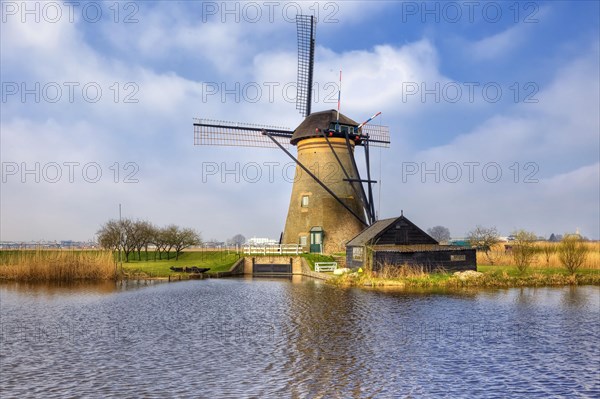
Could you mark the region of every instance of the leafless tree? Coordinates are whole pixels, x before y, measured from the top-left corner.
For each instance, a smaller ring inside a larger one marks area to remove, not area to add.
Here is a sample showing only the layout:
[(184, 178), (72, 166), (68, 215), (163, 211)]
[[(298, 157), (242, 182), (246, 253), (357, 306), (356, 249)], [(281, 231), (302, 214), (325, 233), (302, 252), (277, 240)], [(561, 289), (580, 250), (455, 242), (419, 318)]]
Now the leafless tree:
[(440, 225), (431, 228), (427, 230), (427, 233), (433, 238), (437, 241), (441, 243), (443, 242), (447, 242), (450, 238), (451, 237), (450, 232), (448, 228)]
[(493, 265), (495, 261), (494, 257), (492, 255), (491, 250), (493, 246), (500, 242), (499, 235), (496, 227), (485, 227), (478, 225), (473, 230), (468, 233), (467, 238), (471, 246), (479, 250), (483, 250), (489, 262)]
[(188, 228), (181, 228), (177, 227), (173, 234), (173, 240), (174, 238), (173, 246), (175, 250), (176, 254), (176, 260), (178, 260), (179, 255), (183, 250), (192, 246), (199, 245), (201, 244), (201, 240), (200, 236), (194, 229)]
[(228, 244), (234, 246), (239, 246), (243, 245), (246, 241), (246, 237), (241, 234), (235, 234), (229, 241), (228, 239)]
[(125, 261), (129, 262), (129, 256), (135, 248), (136, 240), (136, 233), (133, 220), (127, 219), (123, 219), (121, 220), (111, 220), (102, 226), (98, 232), (98, 239), (101, 246), (112, 250), (122, 250), (124, 253)]
[(166, 252), (169, 245), (169, 238), (167, 228), (155, 228), (152, 238), (152, 243), (155, 245), (156, 249), (154, 256), (155, 261), (156, 259), (156, 255), (158, 252), (159, 260), (162, 260), (162, 255)]
[(101, 226), (101, 227), (97, 232), (98, 242), (101, 248), (108, 249), (114, 251), (120, 248), (120, 231), (119, 222), (116, 220), (110, 220), (110, 221)]
[(103, 225), (97, 232), (98, 237), (98, 241), (101, 247), (113, 250), (123, 250), (125, 259), (128, 263), (130, 254), (137, 252), (137, 259), (141, 261), (141, 251), (145, 248), (146, 256), (146, 260), (148, 260), (148, 249), (149, 245), (154, 244), (156, 248), (154, 255), (155, 261), (157, 253), (160, 260), (165, 253), (170, 260), (170, 253), (173, 249), (177, 260), (183, 250), (192, 246), (201, 244), (201, 239), (199, 234), (194, 230), (190, 228), (181, 228), (173, 224), (160, 228), (156, 227), (147, 221), (133, 221), (127, 218), (120, 220), (111, 220)]
[(129, 263), (129, 256), (135, 249), (136, 244), (137, 240), (137, 232), (135, 227), (135, 223), (130, 219), (126, 218), (119, 221), (119, 225), (121, 230), (121, 248), (124, 253), (125, 261)]
[(135, 237), (135, 248), (138, 254), (138, 260), (141, 260), (141, 250), (145, 249), (146, 260), (148, 260), (148, 247), (152, 242), (153, 235), (155, 227), (151, 223), (147, 221), (134, 221)]

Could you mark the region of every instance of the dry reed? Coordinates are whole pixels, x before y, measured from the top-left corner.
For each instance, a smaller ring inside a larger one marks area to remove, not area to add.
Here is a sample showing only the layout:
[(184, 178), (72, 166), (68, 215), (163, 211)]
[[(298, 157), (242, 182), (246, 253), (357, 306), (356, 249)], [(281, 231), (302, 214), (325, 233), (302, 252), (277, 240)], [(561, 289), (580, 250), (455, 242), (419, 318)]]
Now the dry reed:
[(117, 279), (118, 273), (113, 254), (109, 251), (87, 250), (61, 250), (38, 249), (34, 250), (14, 250), (0, 251), (0, 280), (10, 280), (36, 282), (54, 282), (95, 281)]
[[(557, 250), (560, 243), (544, 242), (535, 242), (536, 253), (530, 267), (534, 269), (537, 268), (541, 269), (546, 268), (565, 268), (561, 262)], [(500, 243), (491, 248), (489, 256), (492, 257), (494, 265), (503, 266), (515, 266), (513, 254), (509, 251), (505, 250), (505, 245), (512, 245), (509, 243)], [(600, 269), (600, 242), (586, 242), (587, 254), (585, 262), (580, 269)], [(482, 265), (491, 264), (488, 258), (482, 251), (477, 251), (477, 264)], [(555, 249), (553, 250), (545, 251), (546, 246)]]
[(413, 265), (405, 264), (398, 266), (391, 264), (385, 263), (377, 272), (373, 272), (367, 271), (370, 276), (385, 279), (419, 278), (424, 278), (430, 276), (426, 268), (422, 265)]

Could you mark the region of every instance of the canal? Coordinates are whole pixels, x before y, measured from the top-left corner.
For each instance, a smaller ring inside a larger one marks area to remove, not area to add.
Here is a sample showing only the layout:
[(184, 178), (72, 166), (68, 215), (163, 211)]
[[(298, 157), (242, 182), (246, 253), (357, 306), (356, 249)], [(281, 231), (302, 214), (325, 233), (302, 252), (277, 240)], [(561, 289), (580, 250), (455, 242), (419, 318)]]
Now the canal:
[(0, 396), (5, 397), (120, 397), (285, 398), (395, 398), (600, 397), (600, 287), (526, 288), (464, 292), (411, 292), (340, 289), (309, 278), (280, 279), (235, 278), (166, 283), (141, 283), (62, 286), (11, 284), (0, 284)]

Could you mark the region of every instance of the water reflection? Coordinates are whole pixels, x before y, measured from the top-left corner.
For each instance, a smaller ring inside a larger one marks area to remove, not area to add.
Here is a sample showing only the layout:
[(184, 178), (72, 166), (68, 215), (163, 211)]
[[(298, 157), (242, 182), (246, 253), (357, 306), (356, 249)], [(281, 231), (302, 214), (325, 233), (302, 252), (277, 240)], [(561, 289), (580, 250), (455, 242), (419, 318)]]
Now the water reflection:
[(316, 280), (294, 277), (290, 279), (249, 278), (142, 284), (138, 283), (71, 286), (66, 287), (6, 284), (0, 286), (0, 365), (0, 390), (8, 396), (23, 397), (104, 396), (268, 397), (447, 397), (582, 396), (599, 397), (600, 385), (597, 378), (600, 335), (600, 289), (596, 287), (536, 288), (442, 293), (388, 292), (335, 288)]
[(112, 294), (118, 291), (123, 291), (157, 285), (166, 283), (166, 280), (122, 280), (118, 281), (88, 282), (80, 282), (58, 283), (49, 284), (44, 282), (6, 282), (0, 283), (0, 294), (3, 292), (12, 292), (23, 293), (30, 297), (40, 296), (46, 299), (50, 299), (54, 297), (62, 297), (72, 295), (84, 296), (89, 295), (99, 295)]
[(567, 308), (573, 308), (582, 310), (589, 307), (593, 307), (597, 308), (600, 304), (600, 288), (598, 291), (590, 290), (583, 290), (576, 286), (569, 286), (564, 288), (564, 294), (562, 297), (562, 304)]

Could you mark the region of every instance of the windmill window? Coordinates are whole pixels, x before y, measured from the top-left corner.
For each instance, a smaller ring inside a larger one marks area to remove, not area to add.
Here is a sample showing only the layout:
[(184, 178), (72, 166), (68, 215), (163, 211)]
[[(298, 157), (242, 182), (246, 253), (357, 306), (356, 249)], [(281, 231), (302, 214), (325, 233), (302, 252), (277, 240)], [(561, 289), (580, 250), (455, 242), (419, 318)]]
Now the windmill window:
[(302, 196), (301, 201), (301, 207), (308, 207), (309, 203), (309, 196)]
[(306, 246), (307, 244), (307, 236), (300, 236), (300, 246)]

